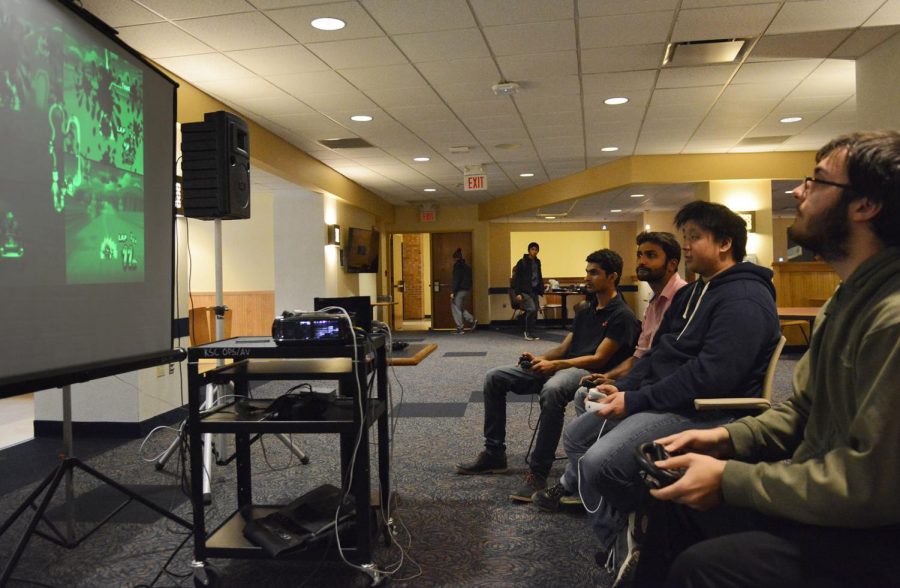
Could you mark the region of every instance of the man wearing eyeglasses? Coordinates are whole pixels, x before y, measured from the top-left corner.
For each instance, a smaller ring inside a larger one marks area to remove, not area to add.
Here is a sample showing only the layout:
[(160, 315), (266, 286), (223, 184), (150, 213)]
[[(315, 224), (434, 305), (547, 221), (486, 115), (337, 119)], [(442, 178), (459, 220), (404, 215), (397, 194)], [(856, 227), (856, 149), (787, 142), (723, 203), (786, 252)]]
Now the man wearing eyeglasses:
[(586, 259), (585, 290), (594, 297), (594, 305), (576, 312), (572, 330), (558, 346), (541, 355), (526, 352), (520, 357), (519, 365), (495, 368), (486, 373), (484, 388), (484, 426), (485, 448), (472, 462), (456, 464), (456, 472), (463, 475), (502, 473), (507, 471), (505, 436), (507, 393), (540, 395), (541, 414), (529, 470), (521, 487), (510, 495), (513, 501), (530, 503), (535, 492), (546, 487), (546, 480), (552, 466), (563, 426), (565, 406), (572, 401), (582, 376), (617, 365), (632, 355), (640, 330), (640, 323), (616, 290), (624, 266), (621, 256), (614, 251), (603, 249), (591, 253)]
[(853, 133), (834, 139), (818, 152), (815, 173), (794, 189), (798, 216), (789, 231), (793, 240), (819, 254), (843, 280), (816, 319), (810, 347), (795, 369), (793, 397), (760, 415), (708, 430), (691, 430), (656, 440), (674, 457), (655, 463), (660, 468), (684, 468), (685, 473), (675, 484), (651, 492), (658, 500), (651, 504), (649, 531), (636, 574), (639, 586), (819, 586), (900, 586), (900, 499), (900, 392), (900, 132)]

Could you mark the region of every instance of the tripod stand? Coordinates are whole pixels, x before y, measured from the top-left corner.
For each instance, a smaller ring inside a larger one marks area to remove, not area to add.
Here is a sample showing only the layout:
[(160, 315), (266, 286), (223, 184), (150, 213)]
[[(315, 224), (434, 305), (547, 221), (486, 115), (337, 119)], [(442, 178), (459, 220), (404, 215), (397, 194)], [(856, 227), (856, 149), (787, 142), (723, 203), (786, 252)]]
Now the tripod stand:
[[(220, 341), (225, 338), (225, 314), (228, 309), (224, 304), (223, 286), (222, 243), (222, 219), (214, 219), (215, 286), (215, 340)], [(214, 452), (216, 456), (215, 463), (219, 465), (228, 464), (225, 435), (206, 433), (203, 437), (203, 500), (204, 504), (211, 504), (211, 473)], [(186, 439), (186, 418), (180, 425), (177, 437), (157, 460), (155, 466), (157, 470), (163, 469), (170, 458)], [(222, 385), (215, 386), (209, 385), (206, 389), (204, 405), (207, 409), (213, 408), (225, 396)], [(309, 463), (309, 458), (293, 441), (283, 434), (275, 435), (304, 465)], [(224, 366), (224, 359), (219, 358), (216, 362), (218, 367)]]
[[(134, 500), (189, 530), (193, 529), (192, 524), (90, 467), (73, 456), (71, 400), (71, 388), (67, 385), (62, 387), (63, 397), (63, 451), (64, 457), (59, 465), (32, 491), (26, 499), (0, 527), (0, 535), (6, 532), (29, 507), (36, 510), (0, 577), (0, 586), (5, 586), (29, 542), (33, 535), (38, 535), (60, 546), (71, 549), (79, 545)], [(73, 474), (77, 469), (110, 486), (124, 495), (126, 499), (101, 521), (80, 538), (76, 538), (74, 524), (74, 485)], [(65, 479), (65, 532), (61, 531), (52, 522), (45, 518), (47, 509), (53, 496), (63, 479)], [(38, 530), (38, 525), (43, 520), (51, 534)], [(36, 508), (34, 503), (40, 499), (40, 503)]]

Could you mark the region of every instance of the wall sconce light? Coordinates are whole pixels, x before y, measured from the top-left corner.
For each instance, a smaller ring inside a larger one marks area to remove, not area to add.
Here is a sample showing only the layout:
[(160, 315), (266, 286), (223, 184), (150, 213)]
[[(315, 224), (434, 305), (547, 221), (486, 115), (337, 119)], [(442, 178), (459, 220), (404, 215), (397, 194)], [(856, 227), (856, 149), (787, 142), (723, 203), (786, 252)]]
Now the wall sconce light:
[(340, 245), (341, 241), (340, 226), (336, 224), (332, 225), (326, 225), (327, 243), (329, 245)]
[(746, 228), (748, 233), (756, 233), (755, 211), (748, 211), (746, 212), (736, 212), (736, 214), (742, 218), (746, 224)]

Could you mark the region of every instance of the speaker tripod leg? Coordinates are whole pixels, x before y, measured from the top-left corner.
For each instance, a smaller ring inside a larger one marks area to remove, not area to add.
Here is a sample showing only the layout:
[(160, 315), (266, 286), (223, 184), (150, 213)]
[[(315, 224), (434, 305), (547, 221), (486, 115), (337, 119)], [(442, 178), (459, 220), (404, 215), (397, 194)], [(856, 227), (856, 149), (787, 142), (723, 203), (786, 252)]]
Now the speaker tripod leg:
[(293, 440), (284, 434), (280, 433), (275, 435), (294, 455), (300, 459), (301, 463), (305, 465), (309, 463), (309, 458), (298, 445), (293, 442)]

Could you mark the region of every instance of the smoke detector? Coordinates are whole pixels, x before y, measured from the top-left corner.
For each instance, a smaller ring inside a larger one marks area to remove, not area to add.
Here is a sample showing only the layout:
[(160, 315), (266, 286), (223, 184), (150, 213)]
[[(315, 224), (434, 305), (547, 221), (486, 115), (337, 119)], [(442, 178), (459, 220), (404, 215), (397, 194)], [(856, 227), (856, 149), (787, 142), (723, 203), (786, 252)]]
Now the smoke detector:
[(507, 96), (516, 94), (520, 88), (519, 83), (504, 81), (500, 82), (492, 86), (492, 90), (495, 95), (502, 96)]

